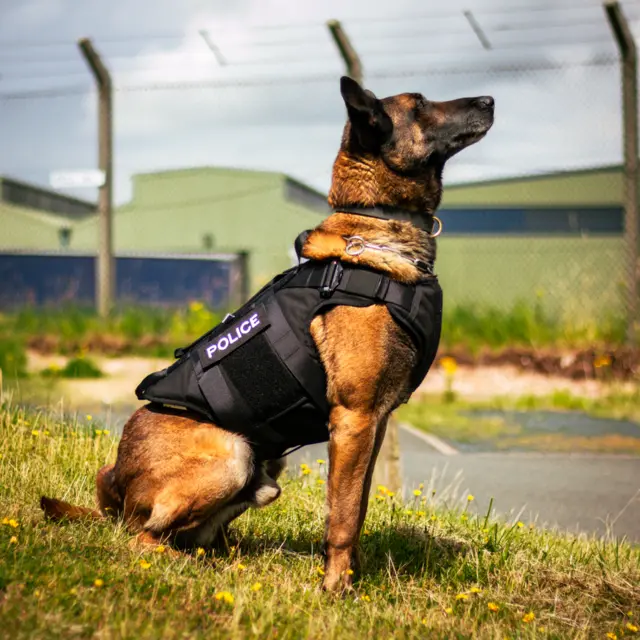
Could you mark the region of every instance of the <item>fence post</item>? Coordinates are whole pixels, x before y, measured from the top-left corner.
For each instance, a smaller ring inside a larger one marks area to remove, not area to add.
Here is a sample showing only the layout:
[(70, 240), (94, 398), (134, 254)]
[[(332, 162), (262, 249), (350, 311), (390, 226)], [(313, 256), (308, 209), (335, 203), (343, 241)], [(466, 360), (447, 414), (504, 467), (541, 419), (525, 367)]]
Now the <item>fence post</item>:
[[(385, 437), (381, 446), (374, 474), (374, 483), (386, 485), (393, 491), (399, 491), (402, 487), (400, 462), (399, 429), (397, 421), (392, 415), (388, 420)], [(360, 59), (338, 20), (329, 20), (327, 25), (346, 67), (347, 75), (362, 85), (363, 79), (363, 68)]]
[(115, 289), (115, 263), (113, 257), (112, 228), (112, 181), (113, 155), (112, 132), (112, 87), (110, 74), (88, 38), (79, 40), (78, 45), (83, 56), (94, 76), (98, 90), (99, 100), (98, 152), (99, 158), (99, 167), (104, 173), (104, 182), (99, 189), (98, 218), (98, 246), (96, 270), (96, 296), (98, 312), (104, 318), (112, 308)]
[(633, 35), (618, 1), (604, 3), (604, 8), (621, 56), (624, 165), (625, 254), (627, 275), (626, 298), (627, 328), (626, 335), (627, 343), (633, 344), (636, 340), (638, 305), (638, 171), (638, 108), (637, 51)]

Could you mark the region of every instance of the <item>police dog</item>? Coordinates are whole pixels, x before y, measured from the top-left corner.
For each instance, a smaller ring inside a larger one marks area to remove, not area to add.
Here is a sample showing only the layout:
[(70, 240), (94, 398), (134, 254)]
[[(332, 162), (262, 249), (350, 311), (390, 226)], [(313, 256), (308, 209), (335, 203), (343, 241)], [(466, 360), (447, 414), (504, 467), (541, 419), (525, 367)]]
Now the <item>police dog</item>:
[[(384, 220), (341, 212), (341, 208), (395, 207), (431, 218), (441, 201), (443, 168), (448, 158), (481, 139), (493, 124), (494, 100), (486, 96), (435, 103), (414, 92), (380, 99), (348, 77), (341, 78), (341, 93), (349, 116), (334, 167), (329, 202), (334, 212), (307, 237), (302, 254), (311, 259), (336, 258), (372, 267), (408, 284), (423, 276), (409, 258), (430, 262), (436, 257), (434, 236), (408, 222)], [(250, 506), (264, 506), (279, 497), (277, 479), (283, 465), (277, 460), (255, 466), (252, 448), (243, 437), (183, 412), (149, 406), (139, 409), (125, 425), (115, 464), (101, 468), (97, 477), (98, 511), (43, 497), (41, 505), (51, 519), (121, 517), (143, 542), (171, 541), (183, 545), (210, 545), (223, 526)], [(327, 397), (330, 407), (329, 475), (327, 487), (326, 559), (323, 589), (331, 591), (350, 589), (357, 556), (357, 543), (366, 512), (373, 469), (390, 413), (409, 396), (409, 378), (416, 359), (416, 349), (382, 304), (362, 308), (338, 306), (312, 319), (310, 330), (327, 375)], [(357, 256), (346, 255), (345, 237), (359, 235), (369, 243), (391, 247), (394, 251), (365, 251)]]

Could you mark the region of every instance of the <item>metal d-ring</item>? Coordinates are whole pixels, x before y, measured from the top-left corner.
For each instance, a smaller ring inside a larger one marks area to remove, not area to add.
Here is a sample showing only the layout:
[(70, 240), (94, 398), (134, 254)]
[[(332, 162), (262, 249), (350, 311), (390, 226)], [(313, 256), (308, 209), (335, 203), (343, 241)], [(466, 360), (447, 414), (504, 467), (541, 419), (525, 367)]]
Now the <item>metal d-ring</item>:
[(434, 214), (433, 219), (435, 225), (436, 222), (438, 226), (437, 231), (433, 232), (435, 231), (432, 230), (428, 237), (434, 238), (438, 237), (441, 234), (443, 227), (442, 221), (436, 216)]
[(363, 253), (366, 247), (365, 241), (362, 237), (358, 236), (352, 236), (347, 239), (347, 243), (345, 249), (346, 255), (354, 256), (358, 256)]

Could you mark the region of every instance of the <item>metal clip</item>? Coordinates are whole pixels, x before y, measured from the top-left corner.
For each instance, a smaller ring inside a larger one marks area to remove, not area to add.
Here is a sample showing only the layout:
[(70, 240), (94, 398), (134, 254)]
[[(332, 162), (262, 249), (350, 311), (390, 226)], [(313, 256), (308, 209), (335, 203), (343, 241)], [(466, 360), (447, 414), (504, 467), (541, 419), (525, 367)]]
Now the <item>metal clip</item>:
[(346, 238), (347, 242), (345, 249), (346, 253), (351, 256), (358, 256), (363, 253), (366, 248), (366, 243), (364, 239), (360, 236), (353, 236)]
[(326, 298), (331, 296), (339, 284), (342, 278), (343, 269), (339, 261), (333, 260), (325, 269), (320, 287), (320, 293), (321, 297)]

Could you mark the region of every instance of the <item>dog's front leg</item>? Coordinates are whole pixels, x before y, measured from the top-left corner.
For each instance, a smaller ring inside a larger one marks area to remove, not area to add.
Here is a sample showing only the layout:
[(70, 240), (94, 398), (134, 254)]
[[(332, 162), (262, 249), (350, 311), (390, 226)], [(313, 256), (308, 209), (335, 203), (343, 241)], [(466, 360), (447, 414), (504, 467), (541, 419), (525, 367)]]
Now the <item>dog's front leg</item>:
[(362, 504), (365, 500), (366, 480), (374, 451), (378, 419), (373, 414), (338, 406), (332, 409), (330, 416), (329, 471), (327, 499), (328, 503), (328, 511), (325, 535), (327, 553), (323, 589), (331, 591), (352, 588), (352, 562), (360, 533)]

